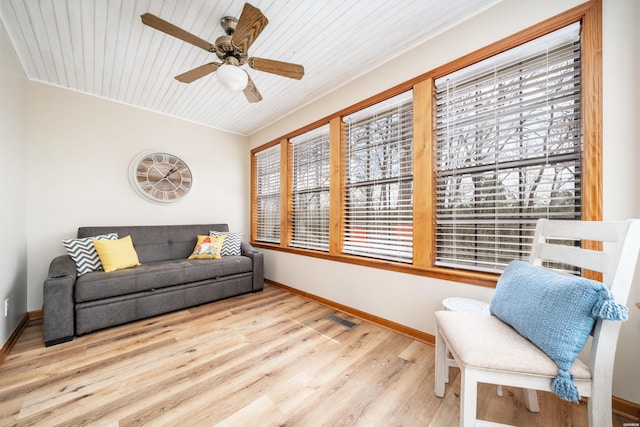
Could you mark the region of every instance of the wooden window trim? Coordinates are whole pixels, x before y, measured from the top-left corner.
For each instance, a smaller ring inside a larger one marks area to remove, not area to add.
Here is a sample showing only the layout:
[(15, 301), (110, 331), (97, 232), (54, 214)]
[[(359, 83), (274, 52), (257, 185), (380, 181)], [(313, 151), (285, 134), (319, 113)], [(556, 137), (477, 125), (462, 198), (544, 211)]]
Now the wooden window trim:
[(434, 108), (434, 82), (432, 78), (428, 78), (414, 86), (414, 147), (413, 151), (414, 159), (414, 181), (413, 194), (414, 198), (413, 229), (413, 266), (420, 268), (429, 268), (434, 265), (435, 255), (435, 223), (433, 219), (435, 214), (435, 189), (434, 156), (432, 139), (435, 131), (433, 118)]
[[(252, 244), (256, 247), (416, 275), (491, 287), (495, 286), (499, 275), (444, 268), (433, 267), (434, 251), (434, 232), (433, 217), (434, 213), (433, 152), (433, 81), (437, 78), (578, 21), (582, 21), (583, 71), (582, 89), (583, 93), (583, 203), (582, 220), (602, 220), (602, 23), (602, 0), (592, 0), (462, 57), (335, 113), (252, 150), (252, 160), (254, 153), (284, 141), (284, 147), (288, 146), (285, 140), (330, 122), (331, 141), (330, 228), (330, 253), (288, 247), (289, 240), (282, 238), (280, 245), (266, 244), (255, 241), (255, 207), (252, 206), (251, 230)], [(392, 97), (410, 89), (414, 89), (414, 182), (420, 182), (414, 188), (414, 261), (412, 265), (341, 254), (342, 238), (342, 216), (344, 212), (344, 177), (339, 156), (343, 155), (344, 145), (342, 117)], [(281, 210), (283, 230), (288, 230), (287, 223), (291, 210), (288, 208)], [(251, 204), (255, 203), (254, 165), (252, 161)], [(422, 113), (432, 120), (417, 119)], [(282, 205), (288, 206), (286, 199)]]
[(340, 256), (343, 244), (344, 224), (343, 220), (345, 209), (345, 200), (343, 196), (346, 187), (341, 160), (345, 154), (345, 146), (344, 142), (345, 128), (345, 124), (340, 117), (333, 117), (329, 123), (330, 129), (330, 188), (329, 192), (330, 202), (329, 227), (330, 231), (329, 240), (329, 253), (334, 256)]

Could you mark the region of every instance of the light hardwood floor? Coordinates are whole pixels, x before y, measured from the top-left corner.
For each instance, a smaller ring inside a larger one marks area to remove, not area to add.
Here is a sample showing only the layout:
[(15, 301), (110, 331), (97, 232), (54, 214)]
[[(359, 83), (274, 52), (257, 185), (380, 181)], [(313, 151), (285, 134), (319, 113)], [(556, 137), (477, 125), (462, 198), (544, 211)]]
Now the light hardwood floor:
[[(242, 296), (94, 333), (57, 346), (44, 348), (41, 320), (30, 323), (0, 368), (0, 426), (77, 426), (81, 425), (120, 426), (148, 425), (153, 426), (453, 426), (458, 424), (459, 378), (457, 369), (451, 369), (451, 383), (443, 399), (435, 397), (433, 390), (434, 350), (431, 346), (339, 312), (281, 289), (266, 285), (263, 293)], [(481, 385), (478, 415), (489, 420), (523, 426), (586, 426), (586, 407), (582, 404), (570, 404), (546, 393), (539, 393), (541, 412), (533, 415), (525, 409), (521, 390), (504, 387), (504, 397), (497, 397), (495, 387)], [(327, 318), (333, 313), (359, 324), (350, 329)], [(625, 419), (614, 416), (614, 426), (622, 426)]]

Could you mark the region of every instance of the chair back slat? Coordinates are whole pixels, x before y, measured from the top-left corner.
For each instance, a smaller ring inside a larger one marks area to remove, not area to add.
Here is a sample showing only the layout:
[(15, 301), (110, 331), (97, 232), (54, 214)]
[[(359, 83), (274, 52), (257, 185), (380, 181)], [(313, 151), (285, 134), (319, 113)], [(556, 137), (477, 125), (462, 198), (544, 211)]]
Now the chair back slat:
[[(565, 221), (540, 219), (537, 225), (531, 251), (531, 262), (539, 266), (544, 261), (559, 262), (603, 273), (604, 277), (604, 282), (611, 290), (617, 302), (626, 305), (640, 247), (640, 220), (614, 221)], [(602, 242), (604, 247), (604, 251), (596, 251), (584, 249), (577, 246), (566, 246), (566, 240), (579, 241)], [(556, 241), (565, 239), (564, 244)]]
[(539, 243), (536, 259), (532, 259), (531, 262), (537, 265), (541, 265), (542, 260), (547, 261), (561, 263), (602, 273), (606, 275), (614, 272), (616, 267), (616, 257), (612, 254), (606, 252), (596, 251), (581, 248), (577, 246), (568, 246), (556, 244), (543, 243)]
[(630, 221), (555, 221), (543, 219), (539, 221), (542, 235), (552, 238), (558, 238), (588, 240), (607, 242), (617, 242), (621, 240), (626, 232)]

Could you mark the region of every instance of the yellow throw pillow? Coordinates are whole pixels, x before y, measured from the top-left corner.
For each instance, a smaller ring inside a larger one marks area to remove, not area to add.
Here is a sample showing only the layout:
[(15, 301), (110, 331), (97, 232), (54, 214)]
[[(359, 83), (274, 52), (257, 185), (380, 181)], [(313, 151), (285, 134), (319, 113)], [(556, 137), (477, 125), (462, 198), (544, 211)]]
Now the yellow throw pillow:
[(105, 273), (140, 265), (139, 260), (130, 236), (129, 235), (116, 240), (92, 240), (104, 269)]
[(226, 236), (215, 236), (199, 235), (198, 238), (197, 243), (192, 254), (188, 259), (201, 259), (205, 258), (212, 259), (220, 259), (222, 246)]

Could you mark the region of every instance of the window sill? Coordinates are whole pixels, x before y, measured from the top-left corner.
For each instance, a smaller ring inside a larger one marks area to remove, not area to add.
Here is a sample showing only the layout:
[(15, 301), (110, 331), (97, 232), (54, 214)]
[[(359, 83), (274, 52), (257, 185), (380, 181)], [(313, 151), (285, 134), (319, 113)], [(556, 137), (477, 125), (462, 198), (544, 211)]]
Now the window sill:
[(495, 274), (467, 271), (448, 268), (434, 267), (420, 267), (402, 263), (354, 256), (341, 254), (332, 254), (324, 252), (288, 247), (283, 247), (279, 245), (252, 241), (251, 244), (254, 248), (259, 248), (283, 252), (341, 262), (362, 266), (381, 269), (443, 280), (452, 281), (486, 287), (495, 287), (498, 279), (499, 275)]

